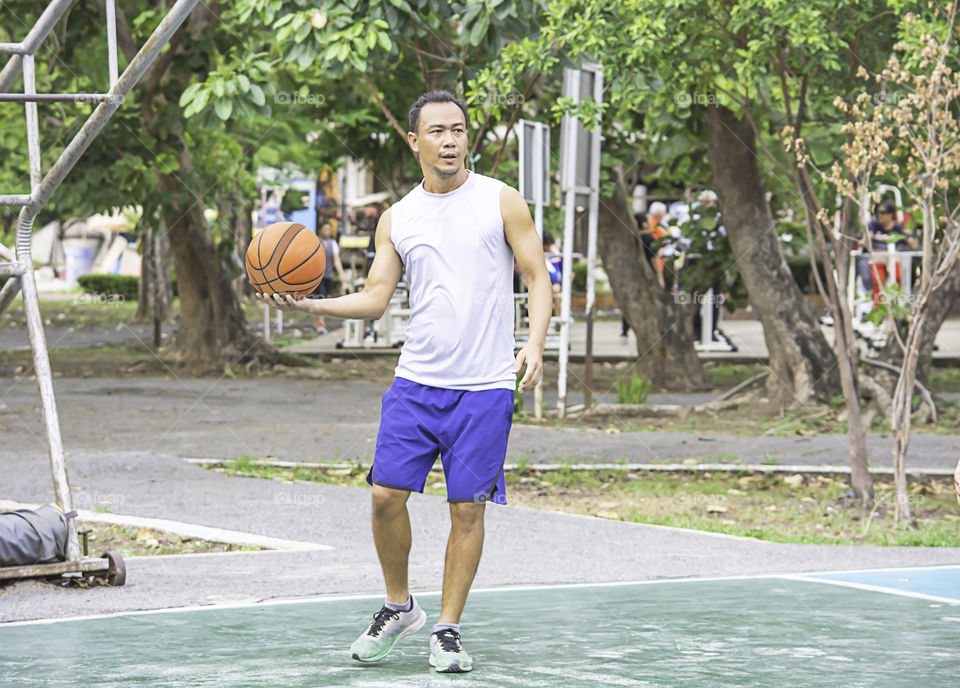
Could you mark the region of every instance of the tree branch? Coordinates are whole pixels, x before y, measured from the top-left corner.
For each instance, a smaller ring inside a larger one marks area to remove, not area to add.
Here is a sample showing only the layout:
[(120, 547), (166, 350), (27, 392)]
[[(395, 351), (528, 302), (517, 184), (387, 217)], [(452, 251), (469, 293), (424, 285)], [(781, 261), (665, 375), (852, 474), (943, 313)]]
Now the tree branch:
[(389, 121), (405, 142), (407, 141), (407, 132), (404, 131), (392, 113), (388, 110), (371, 80), (368, 74), (365, 71), (362, 76), (370, 91), (382, 111)]
[(541, 73), (538, 71), (531, 79), (525, 90), (521, 100), (514, 109), (508, 124), (506, 132), (494, 160), (491, 172), (491, 176), (495, 176), (501, 159), (517, 117), (522, 110), (524, 104), (534, 85), (539, 78)]

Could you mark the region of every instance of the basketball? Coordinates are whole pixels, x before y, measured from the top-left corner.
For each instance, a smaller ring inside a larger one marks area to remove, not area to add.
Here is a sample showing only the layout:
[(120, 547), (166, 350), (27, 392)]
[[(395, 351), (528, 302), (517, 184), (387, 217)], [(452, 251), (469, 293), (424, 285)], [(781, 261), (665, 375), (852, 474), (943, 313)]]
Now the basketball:
[(248, 278), (258, 292), (269, 295), (276, 293), (283, 295), (302, 296), (312, 293), (321, 281), (325, 268), (325, 254), (318, 236), (301, 224), (292, 222), (278, 222), (267, 226), (257, 233), (247, 250), (245, 265)]

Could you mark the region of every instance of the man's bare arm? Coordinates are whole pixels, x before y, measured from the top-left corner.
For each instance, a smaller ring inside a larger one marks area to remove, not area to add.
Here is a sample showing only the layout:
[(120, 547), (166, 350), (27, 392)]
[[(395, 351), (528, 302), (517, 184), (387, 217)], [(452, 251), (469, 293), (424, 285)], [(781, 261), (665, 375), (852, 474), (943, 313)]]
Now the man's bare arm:
[(391, 240), (390, 209), (380, 217), (375, 235), (375, 257), (362, 290), (358, 292), (331, 299), (309, 299), (305, 297), (294, 298), (288, 295), (283, 297), (276, 295), (272, 297), (257, 295), (260, 300), (282, 311), (299, 311), (319, 315), (348, 319), (379, 319), (383, 314), (395, 290), (400, 278), (403, 266)]
[(501, 191), (500, 204), (506, 240), (512, 248), (525, 282), (528, 287), (528, 309), (530, 321), (528, 342), (517, 355), (514, 373), (518, 373), (522, 365), (526, 364), (527, 370), (519, 386), (520, 391), (531, 388), (539, 382), (542, 374), (542, 355), (552, 310), (552, 291), (541, 240), (533, 223), (527, 203), (516, 189), (507, 187)]

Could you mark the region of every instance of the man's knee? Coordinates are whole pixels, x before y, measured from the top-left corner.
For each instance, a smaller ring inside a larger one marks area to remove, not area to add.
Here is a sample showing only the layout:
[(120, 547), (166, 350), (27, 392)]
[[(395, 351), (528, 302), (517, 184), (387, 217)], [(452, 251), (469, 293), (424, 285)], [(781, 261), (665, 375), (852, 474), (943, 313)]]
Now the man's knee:
[(451, 524), (455, 530), (464, 531), (468, 531), (478, 527), (482, 527), (485, 510), (485, 503), (463, 502), (450, 502)]
[(372, 499), (374, 516), (390, 517), (402, 510), (410, 494), (408, 491), (389, 488), (379, 485), (374, 485), (372, 491)]

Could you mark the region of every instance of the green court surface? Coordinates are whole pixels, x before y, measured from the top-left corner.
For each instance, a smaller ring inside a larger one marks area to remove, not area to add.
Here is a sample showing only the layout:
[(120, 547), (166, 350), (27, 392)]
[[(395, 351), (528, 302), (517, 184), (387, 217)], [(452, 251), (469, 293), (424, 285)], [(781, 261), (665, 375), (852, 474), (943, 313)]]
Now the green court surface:
[[(932, 569), (900, 569), (883, 578), (863, 571), (867, 584), (857, 589), (857, 575), (844, 574), (842, 582), (825, 576), (736, 578), (598, 585), (502, 588), (472, 591), (464, 617), (462, 641), (475, 658), (475, 671), (464, 675), (437, 675), (428, 666), (428, 626), (402, 642), (379, 664), (358, 665), (346, 651), (379, 606), (381, 597), (358, 596), (132, 614), (0, 626), (0, 686), (69, 686), (259, 687), (383, 686), (705, 686), (957, 686), (960, 674), (960, 566)], [(923, 585), (930, 586), (931, 570), (938, 596), (910, 590), (912, 572), (923, 572)], [(439, 613), (439, 594), (422, 593), (418, 596), (432, 623)]]

